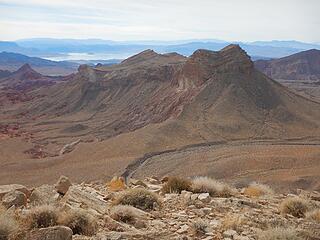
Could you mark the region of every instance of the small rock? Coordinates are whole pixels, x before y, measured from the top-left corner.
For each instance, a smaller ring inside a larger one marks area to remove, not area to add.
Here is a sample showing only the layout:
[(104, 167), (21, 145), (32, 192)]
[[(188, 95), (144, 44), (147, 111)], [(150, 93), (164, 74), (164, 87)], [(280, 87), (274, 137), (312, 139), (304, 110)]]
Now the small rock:
[(26, 239), (39, 240), (71, 240), (72, 238), (72, 231), (70, 228), (63, 226), (54, 226), (56, 227), (51, 227), (38, 229), (31, 231)]
[(9, 208), (13, 206), (17, 207), (24, 206), (27, 204), (27, 199), (26, 195), (22, 192), (16, 190), (12, 192), (10, 192), (8, 193), (3, 196), (2, 200), (2, 204), (7, 208)]
[(30, 198), (30, 203), (35, 206), (36, 205), (53, 205), (57, 203), (60, 198), (60, 196), (57, 192), (54, 186), (50, 185), (42, 185), (42, 186), (35, 188), (32, 192)]
[(72, 184), (69, 179), (69, 178), (65, 176), (61, 176), (55, 186), (56, 189), (58, 193), (63, 194), (61, 195), (65, 195), (68, 190), (71, 185), (72, 187)]
[(237, 235), (237, 232), (234, 230), (228, 229), (230, 230), (227, 230), (223, 232), (223, 236), (226, 238), (231, 238), (232, 240), (233, 236)]
[(142, 187), (147, 188), (147, 184), (142, 181), (143, 180), (138, 180), (130, 179), (130, 183), (134, 185), (134, 186), (138, 186)]
[(11, 184), (9, 185), (0, 185), (0, 198), (1, 200), (3, 196), (8, 193), (16, 190), (22, 192), (28, 197), (30, 196), (30, 192), (25, 186), (17, 184)]
[(177, 233), (180, 234), (187, 232), (189, 228), (189, 226), (185, 224), (186, 225), (182, 225), (180, 228), (180, 229), (177, 230)]
[(204, 214), (209, 214), (210, 213), (212, 209), (207, 207), (205, 207), (200, 210), (202, 210)]
[(174, 193), (168, 193), (170, 194), (165, 194), (164, 201), (173, 200), (171, 199), (176, 199), (179, 195)]
[(192, 202), (193, 201), (194, 201), (198, 198), (199, 194), (192, 194), (190, 198)]
[(250, 238), (246, 236), (234, 235), (233, 238), (235, 240), (250, 240)]
[(182, 192), (181, 190), (181, 197), (182, 197), (186, 200), (190, 200), (191, 198), (192, 192), (187, 191), (183, 190)]
[(210, 197), (209, 193), (201, 193), (200, 195), (199, 193), (198, 199), (203, 202), (209, 202), (210, 201)]

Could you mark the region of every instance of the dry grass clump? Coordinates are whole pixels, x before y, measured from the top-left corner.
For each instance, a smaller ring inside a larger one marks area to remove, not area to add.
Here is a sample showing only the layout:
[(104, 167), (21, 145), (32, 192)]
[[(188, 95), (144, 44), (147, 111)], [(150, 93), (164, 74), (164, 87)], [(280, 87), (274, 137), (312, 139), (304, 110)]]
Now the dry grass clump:
[(297, 232), (293, 229), (283, 228), (274, 228), (264, 231), (260, 231), (262, 232), (258, 233), (258, 240), (302, 240), (302, 238), (298, 236)]
[(195, 193), (208, 193), (211, 195), (209, 196), (218, 197), (228, 197), (233, 196), (235, 192), (233, 188), (226, 184), (218, 181), (214, 179), (207, 177), (196, 177), (196, 178), (192, 180), (192, 191)]
[(183, 178), (175, 177), (169, 177), (168, 180), (163, 187), (162, 190), (163, 193), (180, 193), (184, 190), (189, 191), (191, 190), (191, 181), (188, 180)]
[(58, 214), (59, 210), (55, 207), (48, 205), (43, 205), (31, 209), (27, 216), (26, 222), (27, 221), (28, 223), (30, 228), (44, 228), (57, 225), (58, 223)]
[(203, 235), (209, 231), (209, 224), (201, 219), (199, 219), (193, 222), (191, 228), (192, 226), (192, 231), (193, 231), (195, 235)]
[(247, 220), (244, 216), (237, 214), (230, 214), (225, 217), (222, 222), (222, 228), (225, 230), (231, 229), (236, 230), (238, 231), (242, 225), (246, 224)]
[(125, 205), (117, 205), (111, 209), (110, 216), (112, 218), (117, 221), (121, 221), (122, 222), (131, 224), (135, 223), (139, 216), (137, 213), (135, 208), (131, 206)]
[(89, 213), (86, 211), (82, 209), (78, 209), (76, 210), (71, 210), (63, 213), (59, 218), (59, 224), (69, 227), (72, 230), (73, 234), (83, 235), (90, 236), (94, 235), (97, 229), (97, 223), (93, 216)]
[(306, 217), (309, 219), (314, 220), (316, 222), (320, 223), (320, 209), (316, 209), (318, 210), (314, 210), (306, 213)]
[(256, 183), (257, 182), (252, 182), (244, 191), (244, 195), (248, 196), (249, 197), (259, 197), (269, 195), (273, 195), (274, 193), (274, 192), (268, 185)]
[(282, 214), (289, 214), (296, 217), (300, 218), (304, 217), (308, 209), (308, 203), (304, 200), (300, 198), (296, 197), (292, 197), (294, 198), (288, 198), (283, 201), (280, 206), (280, 210)]
[(149, 210), (154, 209), (155, 205), (160, 205), (160, 201), (157, 195), (156, 194), (145, 189), (139, 188), (134, 188), (136, 189), (131, 189), (127, 190), (122, 193), (116, 198), (115, 203), (117, 205), (129, 205), (144, 210)]
[(0, 240), (6, 240), (10, 239), (10, 236), (15, 233), (18, 229), (18, 224), (14, 218), (13, 217), (6, 214), (1, 214), (0, 217)]

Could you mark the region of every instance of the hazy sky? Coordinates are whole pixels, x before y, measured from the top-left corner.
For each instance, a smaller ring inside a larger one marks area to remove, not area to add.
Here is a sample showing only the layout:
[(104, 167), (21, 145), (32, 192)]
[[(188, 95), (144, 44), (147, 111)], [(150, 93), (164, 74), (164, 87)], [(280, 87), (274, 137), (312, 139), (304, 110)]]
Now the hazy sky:
[(167, 40), (211, 38), (233, 41), (248, 41), (277, 39), (282, 40), (298, 40), (310, 42), (320, 42), (320, 0), (117, 0), (113, 1), (107, 0), (0, 0), (0, 40), (9, 40), (37, 37), (72, 38), (98, 38), (116, 40)]

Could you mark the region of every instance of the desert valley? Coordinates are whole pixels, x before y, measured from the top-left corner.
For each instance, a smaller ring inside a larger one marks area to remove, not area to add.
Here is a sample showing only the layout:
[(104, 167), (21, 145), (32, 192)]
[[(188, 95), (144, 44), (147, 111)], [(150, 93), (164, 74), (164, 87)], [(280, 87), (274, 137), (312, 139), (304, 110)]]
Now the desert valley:
[[(311, 53), (295, 61), (311, 61), (303, 78), (310, 82), (301, 90), (298, 80), (287, 80), (295, 83), (285, 87), (256, 69), (269, 73), (278, 70), (272, 66), (262, 69), (263, 59), (253, 63), (249, 56), (237, 45), (230, 45), (218, 51), (197, 50), (189, 58), (175, 53), (159, 54), (151, 50), (144, 51), (125, 60), (118, 64), (89, 66), (81, 65), (76, 73), (62, 77), (43, 76), (27, 64), (1, 79), (1, 152), (1, 180), (3, 184), (17, 181), (32, 185), (43, 182), (52, 183), (62, 174), (72, 177), (75, 181), (106, 180), (116, 176), (135, 176), (144, 177), (154, 175), (160, 178), (167, 175), (174, 175), (188, 177), (204, 175), (226, 180), (235, 184), (253, 181), (267, 182), (277, 188), (294, 189), (298, 188), (319, 189), (319, 133), (320, 105), (318, 101), (319, 61), (320, 51), (315, 49), (316, 57)], [(301, 78), (299, 69), (293, 58), (292, 68), (284, 66), (291, 73), (282, 72), (281, 79)], [(281, 69), (280, 64), (274, 65)]]

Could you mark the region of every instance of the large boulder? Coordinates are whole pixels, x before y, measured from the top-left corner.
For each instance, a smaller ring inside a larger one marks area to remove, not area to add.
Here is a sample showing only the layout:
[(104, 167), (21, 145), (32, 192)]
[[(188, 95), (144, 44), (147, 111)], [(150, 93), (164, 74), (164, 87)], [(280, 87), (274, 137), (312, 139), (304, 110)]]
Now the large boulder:
[(63, 194), (61, 195), (65, 195), (67, 192), (70, 186), (72, 186), (72, 184), (68, 177), (64, 176), (61, 176), (55, 186), (56, 189), (58, 193)]
[(30, 232), (25, 239), (40, 240), (71, 240), (72, 238), (72, 234), (73, 234), (71, 229), (67, 227), (63, 226), (54, 226), (56, 227), (52, 227), (36, 229)]
[(35, 206), (40, 205), (53, 205), (57, 203), (61, 197), (60, 196), (55, 187), (51, 185), (42, 185), (42, 186), (35, 188), (32, 193), (30, 197), (30, 203)]
[(13, 191), (8, 193), (3, 196), (2, 200), (2, 204), (7, 208), (9, 208), (13, 206), (17, 207), (24, 206), (27, 204), (27, 199), (26, 195), (22, 192), (15, 190)]
[(8, 185), (0, 185), (0, 198), (1, 200), (3, 196), (10, 192), (12, 192), (16, 190), (22, 192), (28, 197), (30, 196), (30, 192), (25, 186), (18, 184), (12, 184)]
[(61, 202), (66, 208), (73, 209), (80, 208), (90, 210), (92, 214), (99, 215), (105, 214), (107, 210), (107, 202), (104, 200), (104, 196), (91, 187), (78, 185), (74, 185), (69, 188), (69, 189), (65, 196), (62, 198)]

